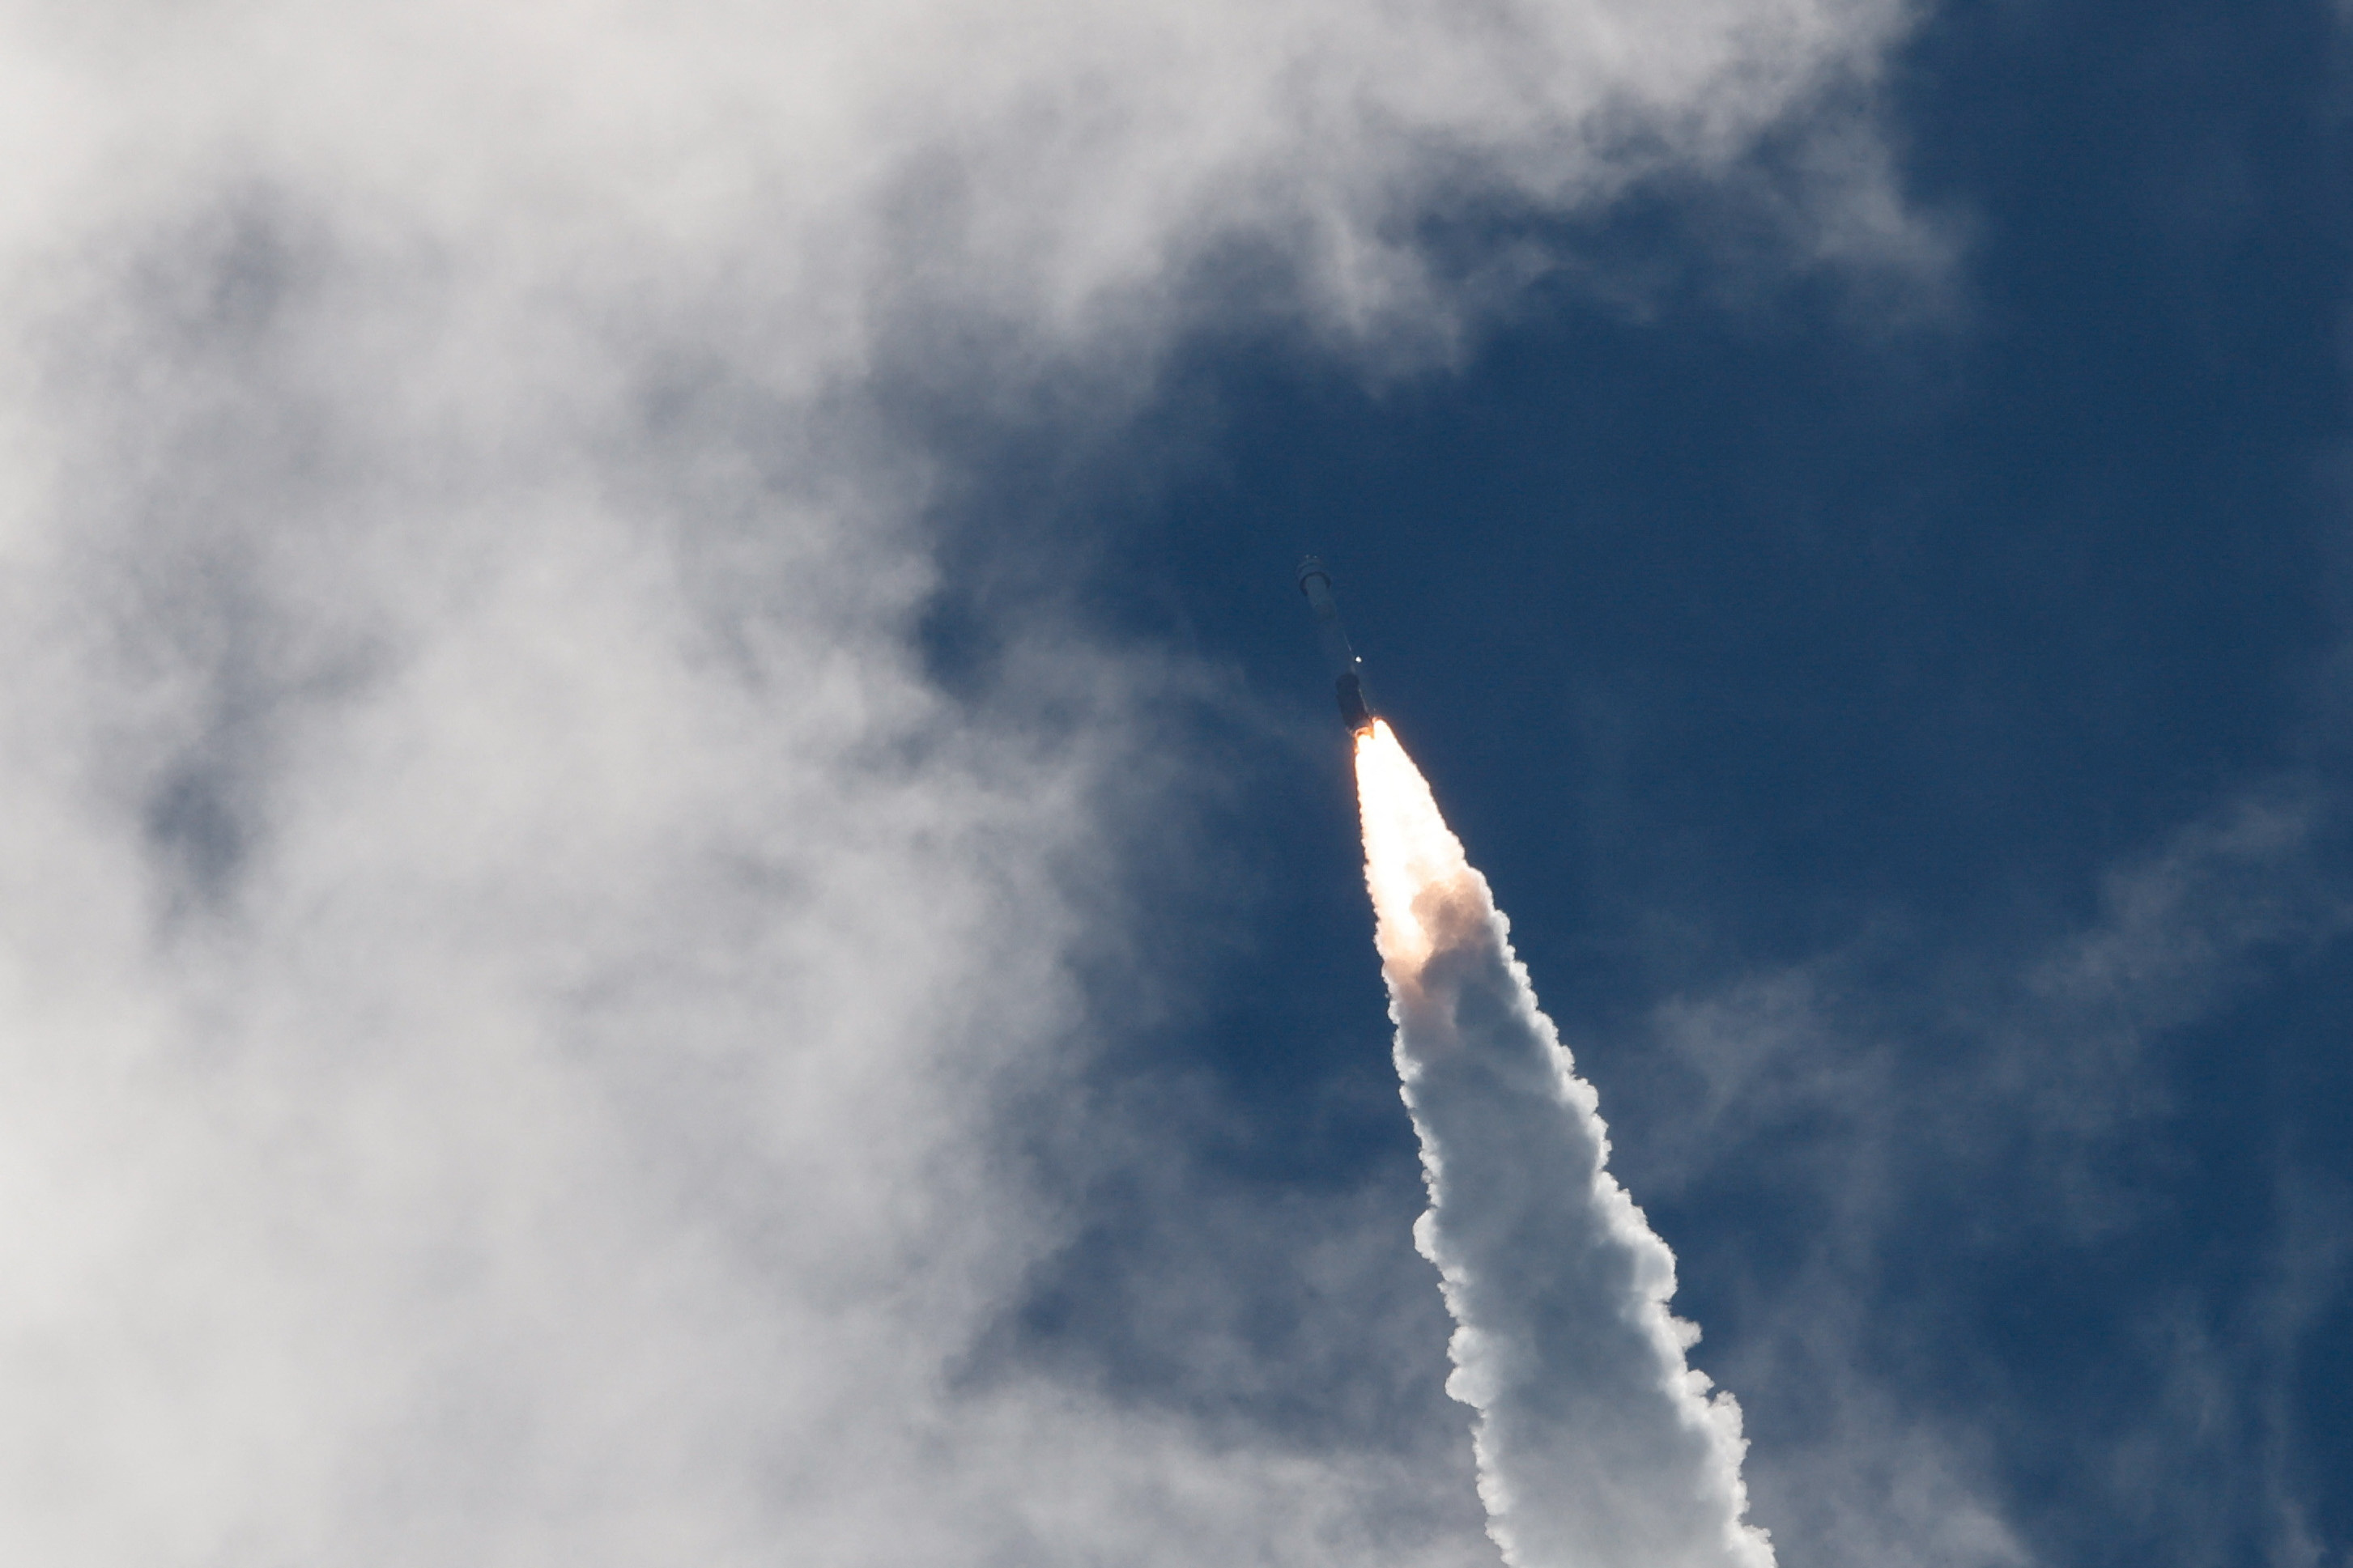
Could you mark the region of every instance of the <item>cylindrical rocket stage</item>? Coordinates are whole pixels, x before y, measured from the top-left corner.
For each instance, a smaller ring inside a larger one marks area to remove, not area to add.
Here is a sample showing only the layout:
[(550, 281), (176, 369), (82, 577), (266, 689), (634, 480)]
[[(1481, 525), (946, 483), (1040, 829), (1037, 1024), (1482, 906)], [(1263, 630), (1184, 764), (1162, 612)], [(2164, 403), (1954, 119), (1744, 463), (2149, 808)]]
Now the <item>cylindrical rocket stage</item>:
[(1296, 578), (1316, 620), (1319, 638), (1334, 684), (1340, 716), (1352, 733), (1370, 731), (1374, 719), (1363, 685), (1361, 662), (1353, 652), (1334, 596), (1328, 573), (1319, 559), (1311, 555), (1302, 561)]

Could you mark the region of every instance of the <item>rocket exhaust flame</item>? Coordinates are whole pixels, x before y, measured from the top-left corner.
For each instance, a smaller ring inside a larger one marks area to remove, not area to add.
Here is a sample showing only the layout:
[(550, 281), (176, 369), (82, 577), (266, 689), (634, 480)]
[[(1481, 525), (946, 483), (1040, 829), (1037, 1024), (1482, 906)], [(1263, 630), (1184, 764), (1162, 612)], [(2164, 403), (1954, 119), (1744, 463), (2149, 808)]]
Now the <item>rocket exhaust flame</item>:
[(1384, 721), (1375, 719), (1356, 739), (1356, 758), (1366, 863), (1403, 1091), (1420, 1141), (1430, 1206), (1415, 1227), (1418, 1247), (1437, 1266), (1454, 1321), (1449, 1394), (1478, 1410), (1473, 1441), (1491, 1531), (1513, 1568), (1773, 1568), (1766, 1532), (1746, 1523), (1740, 1410), (1685, 1360), (1698, 1329), (1671, 1314), (1674, 1258), (1606, 1167), (1609, 1142), (1595, 1096), (1539, 1007), (1485, 879), (1468, 861), (1422, 777)]
[(1472, 889), (1473, 872), (1459, 841), (1445, 825), (1428, 785), (1384, 721), (1375, 720), (1372, 728), (1356, 735), (1356, 758), (1368, 885), (1377, 917), (1376, 943), (1391, 985), (1416, 979), (1435, 947), (1430, 930)]

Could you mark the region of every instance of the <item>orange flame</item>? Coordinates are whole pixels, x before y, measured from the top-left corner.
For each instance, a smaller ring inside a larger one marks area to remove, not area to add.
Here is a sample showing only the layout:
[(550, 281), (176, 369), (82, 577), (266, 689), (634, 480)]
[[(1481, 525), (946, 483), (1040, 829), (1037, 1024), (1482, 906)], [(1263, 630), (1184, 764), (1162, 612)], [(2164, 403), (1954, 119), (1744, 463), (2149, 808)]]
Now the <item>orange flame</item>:
[(1384, 721), (1377, 720), (1356, 739), (1356, 763), (1367, 881), (1377, 918), (1376, 943), (1388, 971), (1400, 979), (1418, 974), (1437, 944), (1431, 917), (1483, 889), (1459, 840), (1445, 825), (1429, 785)]

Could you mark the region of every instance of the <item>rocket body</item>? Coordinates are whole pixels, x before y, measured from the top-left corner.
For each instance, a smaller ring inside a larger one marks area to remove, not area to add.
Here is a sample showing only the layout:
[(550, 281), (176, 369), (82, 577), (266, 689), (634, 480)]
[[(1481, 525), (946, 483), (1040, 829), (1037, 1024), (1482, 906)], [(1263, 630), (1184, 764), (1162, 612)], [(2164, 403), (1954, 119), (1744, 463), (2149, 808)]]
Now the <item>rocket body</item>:
[(1328, 670), (1334, 681), (1335, 698), (1342, 720), (1353, 734), (1370, 731), (1374, 718), (1364, 690), (1361, 664), (1349, 644), (1332, 590), (1329, 574), (1318, 558), (1311, 555), (1303, 560), (1298, 571), (1298, 583), (1313, 612)]

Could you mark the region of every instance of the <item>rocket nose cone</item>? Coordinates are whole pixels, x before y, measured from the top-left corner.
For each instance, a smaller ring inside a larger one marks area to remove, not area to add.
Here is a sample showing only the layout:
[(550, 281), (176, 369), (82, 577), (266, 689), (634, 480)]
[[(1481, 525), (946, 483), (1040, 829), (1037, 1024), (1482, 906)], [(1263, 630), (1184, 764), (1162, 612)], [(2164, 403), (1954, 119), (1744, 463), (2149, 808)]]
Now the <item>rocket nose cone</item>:
[(1311, 554), (1303, 558), (1297, 569), (1296, 575), (1297, 584), (1303, 592), (1311, 578), (1321, 577), (1329, 584), (1329, 574), (1321, 559)]

